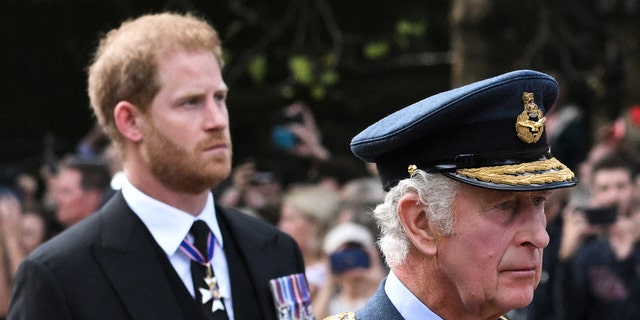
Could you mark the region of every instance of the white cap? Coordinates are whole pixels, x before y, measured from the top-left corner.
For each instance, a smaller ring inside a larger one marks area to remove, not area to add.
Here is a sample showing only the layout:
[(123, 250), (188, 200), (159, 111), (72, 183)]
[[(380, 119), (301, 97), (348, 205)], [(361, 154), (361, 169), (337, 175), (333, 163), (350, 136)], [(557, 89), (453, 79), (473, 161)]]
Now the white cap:
[(333, 253), (345, 244), (352, 242), (360, 244), (365, 247), (370, 247), (374, 246), (373, 237), (368, 229), (360, 224), (350, 222), (347, 222), (339, 224), (329, 231), (325, 237), (324, 244), (324, 251), (328, 254)]

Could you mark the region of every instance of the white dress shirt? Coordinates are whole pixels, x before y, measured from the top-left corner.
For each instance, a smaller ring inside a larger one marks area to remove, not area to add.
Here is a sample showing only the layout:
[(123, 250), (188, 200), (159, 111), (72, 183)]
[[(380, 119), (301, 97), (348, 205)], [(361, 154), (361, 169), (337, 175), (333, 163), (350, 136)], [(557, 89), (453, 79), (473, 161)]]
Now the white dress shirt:
[(212, 265), (219, 287), (220, 292), (225, 304), (226, 310), (230, 320), (234, 320), (233, 311), (233, 304), (231, 300), (231, 288), (227, 261), (223, 249), (223, 240), (219, 225), (216, 218), (212, 194), (209, 193), (205, 207), (197, 217), (155, 199), (145, 194), (135, 187), (126, 179), (122, 187), (122, 191), (125, 201), (146, 226), (155, 240), (166, 254), (177, 273), (191, 294), (195, 298), (195, 293), (191, 275), (190, 258), (179, 249), (181, 242), (188, 236), (190, 241), (194, 240), (188, 233), (194, 221), (199, 219), (205, 221), (216, 238), (216, 245)]
[(433, 312), (408, 290), (404, 284), (398, 279), (392, 271), (389, 271), (384, 288), (385, 292), (395, 307), (405, 320), (441, 320), (443, 319)]

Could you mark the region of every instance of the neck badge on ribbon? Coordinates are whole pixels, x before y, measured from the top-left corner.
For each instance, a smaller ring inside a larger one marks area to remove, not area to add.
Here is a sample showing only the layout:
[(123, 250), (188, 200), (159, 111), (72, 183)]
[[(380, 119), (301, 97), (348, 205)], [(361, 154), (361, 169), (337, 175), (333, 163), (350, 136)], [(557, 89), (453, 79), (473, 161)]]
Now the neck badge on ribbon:
[(198, 288), (199, 291), (202, 297), (201, 303), (204, 304), (213, 299), (212, 308), (212, 312), (219, 310), (225, 310), (218, 284), (212, 269), (211, 260), (213, 256), (215, 247), (215, 238), (209, 232), (207, 244), (208, 256), (206, 259), (197, 248), (187, 241), (183, 240), (179, 248), (192, 260), (206, 267), (206, 272), (204, 280), (208, 287), (209, 288)]

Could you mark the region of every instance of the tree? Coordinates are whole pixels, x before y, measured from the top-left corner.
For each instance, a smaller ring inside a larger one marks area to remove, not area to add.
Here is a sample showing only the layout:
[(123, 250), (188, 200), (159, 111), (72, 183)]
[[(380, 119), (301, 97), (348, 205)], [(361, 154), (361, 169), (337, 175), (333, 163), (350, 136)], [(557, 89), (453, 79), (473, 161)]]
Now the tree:
[(552, 0), (514, 1), (504, 0), (364, 1), (312, 0), (264, 1), (242, 0), (210, 1), (206, 0), (126, 1), (3, 0), (0, 5), (1, 34), (6, 41), (0, 56), (4, 62), (2, 73), (6, 80), (0, 90), (6, 104), (0, 129), (6, 147), (0, 159), (0, 163), (37, 162), (41, 159), (45, 135), (55, 136), (57, 154), (69, 152), (93, 124), (85, 91), (85, 70), (99, 33), (109, 30), (125, 19), (145, 13), (167, 10), (193, 12), (209, 19), (220, 32), (224, 42), (226, 63), (223, 75), (231, 88), (229, 99), (237, 159), (267, 155), (272, 151), (269, 141), (270, 114), (292, 101), (303, 100), (314, 110), (327, 145), (334, 153), (350, 155), (347, 142), (360, 130), (386, 114), (438, 92), (485, 77), (520, 68), (560, 71), (581, 90), (575, 97), (601, 118), (611, 118), (623, 108), (639, 100), (638, 43), (638, 1)]
[(640, 84), (639, 43), (636, 30), (640, 27), (640, 3), (636, 1), (602, 1), (594, 0), (586, 1), (570, 0), (566, 1), (538, 0), (525, 2), (504, 0), (454, 0), (451, 9), (452, 50), (455, 54), (452, 65), (452, 85), (459, 85), (514, 69), (528, 68), (561, 73), (567, 78), (569, 86), (582, 88), (571, 97), (587, 108), (596, 123), (610, 121), (629, 106), (640, 102)]

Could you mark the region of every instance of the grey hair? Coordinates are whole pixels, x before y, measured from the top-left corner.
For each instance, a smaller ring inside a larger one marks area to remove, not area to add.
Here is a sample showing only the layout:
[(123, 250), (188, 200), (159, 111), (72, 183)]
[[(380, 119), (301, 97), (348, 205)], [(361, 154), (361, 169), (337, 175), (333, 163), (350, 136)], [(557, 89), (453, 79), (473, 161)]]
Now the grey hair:
[(418, 195), (417, 206), (422, 208), (428, 217), (435, 225), (440, 233), (444, 235), (449, 235), (453, 233), (454, 222), (451, 207), (460, 183), (437, 173), (428, 173), (422, 170), (418, 170), (409, 178), (401, 181), (388, 192), (383, 203), (377, 206), (373, 212), (380, 230), (380, 237), (378, 244), (389, 266), (397, 265), (403, 262), (408, 252), (410, 243), (400, 222), (397, 210), (399, 201), (405, 194), (414, 193)]

